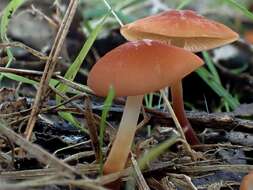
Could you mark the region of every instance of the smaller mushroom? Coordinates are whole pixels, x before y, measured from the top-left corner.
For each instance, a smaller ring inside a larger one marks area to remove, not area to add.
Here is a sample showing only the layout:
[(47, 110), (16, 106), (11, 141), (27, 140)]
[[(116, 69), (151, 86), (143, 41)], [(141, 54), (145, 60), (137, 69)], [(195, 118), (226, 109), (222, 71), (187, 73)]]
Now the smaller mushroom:
[(193, 52), (198, 52), (211, 49), (227, 44), (234, 42), (239, 38), (238, 34), (226, 26), (221, 23), (208, 19), (200, 15), (193, 11), (189, 10), (168, 10), (155, 15), (154, 15), (139, 19), (131, 23), (125, 25), (121, 28), (120, 32), (126, 39), (130, 41), (134, 40), (149, 39), (161, 41), (168, 43), (175, 46), (180, 47)]
[[(197, 52), (207, 50), (233, 42), (238, 39), (238, 34), (236, 33), (226, 26), (220, 23), (208, 19), (190, 10), (169, 10), (161, 13), (143, 18), (122, 26), (121, 33), (128, 41), (144, 39), (158, 40), (193, 52)], [(190, 144), (198, 144), (200, 143), (186, 116), (184, 109), (183, 94), (182, 83), (180, 79), (171, 86), (172, 102), (175, 113), (185, 133), (186, 138)]]
[(103, 172), (106, 174), (124, 170), (134, 137), (144, 94), (159, 90), (170, 85), (184, 77), (202, 65), (203, 61), (197, 56), (186, 50), (168, 45), (157, 41), (147, 40), (142, 40), (140, 41), (128, 42), (114, 49), (101, 58), (95, 65), (90, 72), (88, 78), (88, 85), (94, 92), (97, 96), (106, 96), (110, 87), (114, 88), (116, 96), (127, 96), (126, 103), (118, 131), (109, 154), (103, 168)]
[(240, 190), (253, 190), (253, 172), (250, 172), (248, 175), (244, 176), (240, 186)]

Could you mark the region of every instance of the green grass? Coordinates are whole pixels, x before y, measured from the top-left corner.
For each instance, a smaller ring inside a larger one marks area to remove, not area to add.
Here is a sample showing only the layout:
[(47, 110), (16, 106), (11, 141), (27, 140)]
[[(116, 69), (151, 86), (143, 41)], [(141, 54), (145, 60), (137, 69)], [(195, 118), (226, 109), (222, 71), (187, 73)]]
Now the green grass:
[(25, 1), (23, 0), (13, 0), (11, 1), (10, 1), (8, 5), (7, 5), (3, 11), (3, 14), (1, 18), (0, 29), (0, 33), (2, 42), (8, 42), (9, 40), (7, 36), (7, 34), (8, 26), (12, 16), (15, 12)]
[(191, 0), (182, 0), (180, 4), (175, 8), (178, 10), (183, 9), (187, 6), (193, 1)]
[[(92, 31), (76, 59), (75, 60), (66, 73), (64, 77), (69, 80), (73, 81), (76, 75), (80, 68), (82, 63), (94, 42), (97, 36), (101, 31), (104, 23), (108, 15), (108, 10), (107, 13), (103, 18)], [(25, 1), (26, 0), (12, 0), (6, 7), (3, 12), (0, 25), (1, 27), (0, 34), (2, 43), (3, 42), (8, 42), (9, 40), (7, 36), (7, 31), (8, 27), (11, 17), (14, 13)], [(27, 78), (13, 74), (9, 73), (1, 73), (0, 77), (0, 81), (1, 80), (3, 76), (7, 77), (10, 79), (20, 82), (33, 85), (38, 84), (37, 82)], [(65, 112), (59, 112), (59, 115), (63, 118), (71, 123), (75, 126), (81, 129), (79, 122), (73, 117), (71, 113)], [(7, 48), (8, 62), (6, 66), (7, 67), (9, 67), (14, 58), (12, 53), (9, 48)], [(64, 84), (60, 84), (57, 88), (60, 92), (64, 94), (68, 91), (68, 87)], [(56, 97), (56, 101), (58, 105), (62, 101), (61, 97), (57, 96)]]
[(202, 67), (195, 72), (206, 82), (206, 84), (210, 87), (211, 87), (216, 94), (222, 98), (224, 98), (228, 104), (231, 109), (235, 109), (236, 108), (240, 105), (239, 101), (235, 98), (225, 89), (218, 83), (212, 73), (209, 72), (206, 68)]
[[(204, 57), (210, 72), (207, 70), (203, 68), (199, 68), (201, 69), (197, 70), (197, 74), (217, 93), (220, 97), (224, 98), (225, 102), (225, 107), (226, 105), (226, 104), (232, 109), (234, 109), (240, 105), (239, 101), (226, 91), (222, 86), (220, 82), (220, 80), (216, 70), (208, 54), (207, 53), (203, 53)], [(223, 0), (223, 2), (229, 5), (235, 9), (240, 11), (241, 12), (247, 17), (252, 20), (253, 20), (253, 13), (252, 13), (242, 4), (234, 0)]]
[(214, 92), (222, 98), (222, 101), (220, 102), (223, 102), (226, 110), (228, 112), (231, 110), (229, 109), (234, 109), (240, 105), (239, 101), (230, 94), (222, 85), (219, 75), (213, 62), (211, 57), (209, 56), (208, 52), (202, 52), (205, 62), (207, 66), (208, 70), (204, 68), (201, 68), (197, 70), (197, 74), (203, 79)]
[[(69, 79), (67, 80), (73, 81), (75, 78), (85, 58), (93, 44), (96, 38), (101, 31), (103, 27), (103, 25), (108, 15), (108, 12), (101, 20), (97, 25), (91, 32), (88, 38), (84, 44), (81, 50), (75, 60), (70, 66), (66, 73), (65, 72), (64, 78)], [(68, 121), (76, 127), (80, 129), (82, 129), (79, 122), (74, 117), (71, 113), (67, 112), (59, 112), (58, 114), (64, 119)], [(65, 94), (68, 90), (68, 86), (63, 84), (60, 84), (57, 88), (61, 93)], [(56, 95), (56, 100), (57, 104), (60, 104), (62, 100), (62, 99), (60, 96)]]
[(163, 153), (170, 147), (178, 141), (179, 135), (175, 133), (173, 133), (173, 135), (168, 139), (155, 147), (151, 149), (138, 160), (138, 164), (141, 170), (142, 170), (149, 166), (149, 163), (156, 159), (157, 158)]
[(100, 168), (100, 173), (102, 176), (103, 170), (103, 155), (102, 151), (104, 139), (104, 136), (106, 124), (106, 119), (107, 117), (112, 104), (113, 100), (115, 96), (115, 92), (112, 87), (111, 87), (108, 93), (107, 98), (106, 98), (103, 106), (101, 119), (100, 123), (99, 132), (99, 138), (100, 156), (99, 162)]
[[(142, 5), (148, 0), (123, 0), (125, 1), (112, 0), (108, 1), (108, 0), (106, 2), (103, 0), (96, 0), (90, 1), (88, 2), (84, 0), (85, 1), (81, 1), (81, 5), (82, 4), (86, 7), (87, 7), (85, 11), (82, 11), (82, 14), (84, 18), (93, 18), (95, 19), (100, 17), (106, 13), (108, 12), (108, 4), (110, 8), (111, 7), (114, 7), (114, 10), (113, 10), (120, 19), (122, 22), (127, 23), (136, 20), (137, 16), (135, 15), (129, 15), (126, 13), (125, 13), (127, 9), (131, 9), (140, 6), (138, 5)], [(116, 22), (117, 25), (117, 21), (114, 18), (109, 20), (112, 22), (114, 27)], [(138, 12), (136, 12), (138, 15), (141, 14), (139, 10)]]
[[(20, 82), (25, 84), (34, 85), (39, 85), (39, 82), (36, 81), (22, 76), (11, 73), (2, 73), (2, 75), (14, 81)], [(59, 85), (59, 81), (54, 79), (51, 79), (49, 83), (50, 86), (55, 87), (58, 83)]]
[[(7, 32), (9, 23), (12, 17), (12, 16), (15, 12), (25, 1), (26, 0), (13, 0), (11, 1), (10, 1), (8, 5), (7, 5), (3, 11), (3, 14), (1, 18), (0, 29), (0, 33), (1, 41), (4, 42), (9, 42), (9, 40), (7, 36)], [(6, 67), (9, 67), (11, 64), (14, 58), (14, 57), (10, 49), (11, 48), (6, 48), (8, 59), (8, 63), (7, 61)], [(0, 73), (0, 83), (1, 85), (1, 81), (4, 75)]]
[(252, 20), (253, 20), (253, 13), (250, 12), (244, 5), (240, 3), (235, 0), (223, 0), (224, 2), (236, 9), (243, 13), (245, 16)]
[(204, 51), (203, 53), (202, 51), (202, 54), (204, 58), (205, 62), (207, 66), (215, 81), (221, 85), (221, 81), (219, 75), (213, 62), (211, 57), (210, 56), (208, 52)]
[(2, 75), (10, 79), (15, 81), (20, 82), (27, 84), (34, 85), (38, 85), (38, 82), (31, 79), (29, 79), (25, 77), (18, 75), (10, 73), (2, 73)]

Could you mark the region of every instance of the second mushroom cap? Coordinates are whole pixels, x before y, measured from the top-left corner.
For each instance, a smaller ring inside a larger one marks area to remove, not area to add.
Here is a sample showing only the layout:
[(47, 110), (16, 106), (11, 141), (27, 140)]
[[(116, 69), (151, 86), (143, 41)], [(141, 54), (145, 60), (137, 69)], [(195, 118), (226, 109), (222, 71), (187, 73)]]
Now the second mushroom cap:
[(236, 33), (226, 26), (220, 23), (207, 19), (204, 17), (197, 14), (196, 12), (188, 10), (169, 10), (156, 15), (151, 16), (144, 18), (138, 20), (129, 24), (125, 25), (121, 28), (121, 34), (128, 40), (150, 39), (162, 41), (165, 41), (176, 46), (184, 48), (190, 51), (196, 52), (211, 49), (226, 44), (230, 43), (238, 39), (238, 34)]

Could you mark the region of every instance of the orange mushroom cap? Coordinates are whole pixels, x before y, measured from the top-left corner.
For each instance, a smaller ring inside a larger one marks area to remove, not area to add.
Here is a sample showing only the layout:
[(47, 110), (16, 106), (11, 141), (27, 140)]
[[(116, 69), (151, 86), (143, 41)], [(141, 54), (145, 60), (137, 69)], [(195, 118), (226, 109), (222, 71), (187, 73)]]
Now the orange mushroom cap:
[(245, 41), (251, 44), (253, 44), (253, 30), (248, 30), (250, 31), (246, 31), (244, 34), (244, 37)]
[(238, 39), (238, 34), (233, 31), (229, 28), (224, 25), (214, 21), (209, 20), (197, 14), (196, 12), (188, 10), (169, 10), (156, 15), (151, 16), (141, 19), (129, 24), (125, 25), (121, 28), (121, 34), (128, 40), (150, 39), (164, 41), (170, 44), (187, 49), (187, 50), (195, 52), (211, 49), (222, 45), (230, 43)]
[(248, 175), (244, 176), (240, 186), (240, 190), (253, 190), (253, 172), (249, 173)]
[(90, 72), (88, 78), (88, 85), (98, 96), (106, 96), (111, 85), (113, 87), (117, 96), (133, 96), (145, 94), (154, 91), (158, 90), (170, 85), (174, 82), (181, 79), (202, 65), (203, 61), (197, 56), (183, 49), (167, 45), (167, 44), (156, 41), (148, 40), (142, 40), (140, 41), (128, 42), (114, 49), (101, 58), (95, 65)]

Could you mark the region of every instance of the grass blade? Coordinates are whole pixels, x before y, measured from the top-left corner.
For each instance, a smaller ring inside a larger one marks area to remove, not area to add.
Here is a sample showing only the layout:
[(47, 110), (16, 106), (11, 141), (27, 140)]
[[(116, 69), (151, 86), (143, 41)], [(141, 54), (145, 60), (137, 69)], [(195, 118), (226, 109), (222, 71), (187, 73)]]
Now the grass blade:
[[(9, 3), (3, 11), (3, 14), (1, 18), (0, 29), (0, 33), (1, 41), (4, 42), (9, 42), (9, 40), (7, 36), (7, 31), (10, 20), (12, 16), (15, 12), (25, 1), (26, 0), (13, 0), (9, 2)], [(6, 48), (8, 59), (8, 64), (7, 62), (6, 67), (9, 67), (12, 62), (14, 58), (14, 57), (10, 49), (11, 48)], [(2, 74), (0, 74), (0, 83), (4, 75)]]
[[(25, 77), (10, 73), (2, 73), (2, 75), (12, 80), (16, 80), (14, 81), (21, 82), (27, 84), (33, 85), (37, 85), (40, 84), (36, 81), (29, 79)], [(63, 118), (66, 118), (66, 120), (74, 124), (76, 125), (74, 126), (79, 126), (79, 123), (75, 123), (78, 121), (69, 113), (65, 112), (62, 112), (60, 113)], [(52, 86), (56, 86), (59, 82), (53, 79), (51, 81), (50, 79), (50, 84), (48, 85)], [(79, 129), (84, 132), (87, 132), (83, 130), (84, 129), (80, 127)]]
[(220, 97), (221, 97), (225, 99), (228, 103), (230, 108), (233, 109), (237, 108), (240, 104), (238, 100), (231, 95), (231, 94), (227, 92), (227, 90), (222, 87), (214, 78), (213, 76), (206, 68), (202, 67), (195, 72), (215, 91)]
[(2, 75), (12, 80), (13, 80), (27, 84), (34, 85), (38, 85), (38, 82), (27, 78), (25, 77), (10, 73), (2, 73)]
[(109, 111), (112, 104), (112, 102), (115, 96), (115, 92), (112, 87), (111, 87), (109, 91), (106, 99), (104, 103), (101, 119), (100, 125), (99, 138), (100, 155), (99, 163), (100, 167), (100, 173), (102, 176), (103, 164), (103, 155), (102, 151), (104, 138), (104, 135), (106, 123), (106, 119)]
[(145, 169), (149, 164), (149, 163), (155, 159), (164, 152), (171, 146), (176, 143), (179, 137), (180, 136), (176, 133), (174, 133), (171, 137), (164, 142), (160, 144), (156, 147), (152, 148), (148, 153), (144, 155), (139, 159), (138, 164), (141, 170)]
[[(69, 68), (66, 73), (64, 77), (65, 78), (71, 81), (73, 81), (75, 78), (85, 58), (94, 42), (97, 36), (100, 32), (102, 29), (104, 23), (108, 15), (108, 14), (104, 16), (100, 22), (91, 33), (87, 40), (83, 46), (77, 57), (73, 63)], [(74, 118), (72, 114), (59, 112), (59, 115), (64, 119), (68, 121), (78, 128), (80, 128), (80, 125), (78, 121)], [(68, 86), (64, 85), (65, 84), (60, 84), (57, 88), (61, 93), (65, 94), (68, 90)], [(56, 95), (56, 100), (57, 104), (61, 103), (62, 98), (61, 97)]]
[[(85, 58), (94, 42), (97, 36), (100, 32), (102, 29), (104, 23), (108, 15), (108, 14), (105, 16), (104, 16), (100, 23), (99, 23), (91, 33), (89, 37), (83, 46), (77, 57), (73, 63), (69, 68), (64, 76), (64, 78), (69, 79), (67, 80), (73, 81), (79, 70)], [(64, 93), (67, 91), (68, 87), (67, 85), (61, 84), (56, 88), (61, 92)], [(61, 98), (58, 96), (56, 96), (57, 101), (61, 102)]]
[(106, 1), (108, 0), (103, 0), (103, 2), (107, 7), (109, 10), (113, 15), (117, 21), (120, 25), (121, 26), (125, 25), (123, 23), (116, 13), (112, 8), (111, 5)]
[[(207, 66), (209, 70), (213, 77), (213, 78), (216, 82), (218, 84), (222, 87), (220, 88), (223, 88), (222, 85), (219, 75), (216, 69), (211, 57), (210, 56), (208, 52), (204, 51), (203, 53), (202, 51), (202, 54), (205, 60)], [(223, 98), (224, 105), (227, 112), (231, 111), (230, 110), (229, 108), (232, 106), (229, 106), (229, 102), (225, 101), (227, 100)], [(217, 90), (219, 90), (218, 88)]]
[(2, 42), (7, 42), (9, 41), (7, 37), (7, 31), (10, 20), (12, 16), (15, 12), (25, 1), (23, 0), (13, 0), (9, 2), (9, 3), (4, 10), (3, 13), (1, 20), (1, 22), (0, 26), (1, 26), (0, 30), (1, 38)]
[(221, 84), (220, 78), (218, 73), (210, 56), (208, 52), (204, 51), (203, 53), (202, 51), (202, 54), (206, 63), (207, 66), (209, 70), (213, 76), (214, 80), (218, 83)]
[[(15, 81), (20, 82), (27, 84), (33, 85), (37, 85), (40, 83), (36, 81), (22, 76), (16, 74), (10, 73), (2, 73), (5, 77)], [(55, 87), (58, 83), (59, 85), (59, 81), (54, 79), (51, 79), (49, 85), (53, 87)]]
[(183, 9), (185, 7), (189, 4), (190, 4), (192, 0), (183, 0), (177, 7), (176, 9), (179, 10)]
[(252, 13), (245, 7), (241, 4), (234, 0), (224, 0), (224, 2), (230, 5), (239, 10), (246, 16), (250, 19), (253, 20), (253, 13)]

